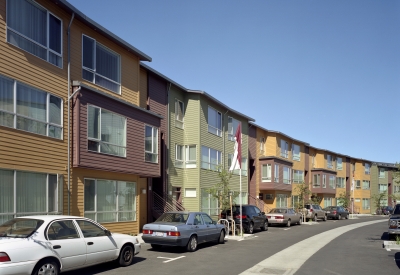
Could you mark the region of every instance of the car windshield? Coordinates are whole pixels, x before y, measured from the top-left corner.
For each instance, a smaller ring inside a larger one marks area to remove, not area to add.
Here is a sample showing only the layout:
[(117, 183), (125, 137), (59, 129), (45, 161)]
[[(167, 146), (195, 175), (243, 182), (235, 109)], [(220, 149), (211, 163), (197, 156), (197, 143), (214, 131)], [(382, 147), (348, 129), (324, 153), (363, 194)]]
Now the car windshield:
[(268, 213), (287, 213), (287, 210), (285, 209), (275, 209), (277, 208), (273, 209)]
[(396, 215), (400, 215), (400, 204), (396, 205), (396, 206), (393, 214)]
[(164, 213), (155, 221), (158, 222), (171, 222), (186, 223), (188, 216), (188, 214), (176, 213)]
[(33, 234), (44, 222), (43, 220), (32, 219), (26, 218), (16, 218), (6, 222), (1, 225), (0, 226), (0, 238), (2, 237), (17, 238), (26, 238)]

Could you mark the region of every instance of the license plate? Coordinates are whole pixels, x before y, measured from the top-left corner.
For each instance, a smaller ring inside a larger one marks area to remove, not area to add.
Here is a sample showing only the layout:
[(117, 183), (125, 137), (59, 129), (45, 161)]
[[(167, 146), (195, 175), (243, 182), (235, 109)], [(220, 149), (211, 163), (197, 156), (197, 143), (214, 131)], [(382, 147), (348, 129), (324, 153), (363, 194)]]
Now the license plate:
[(325, 212), (328, 213), (330, 213), (330, 211)]
[(164, 237), (165, 235), (165, 233), (161, 232), (155, 232), (154, 231), (153, 236)]

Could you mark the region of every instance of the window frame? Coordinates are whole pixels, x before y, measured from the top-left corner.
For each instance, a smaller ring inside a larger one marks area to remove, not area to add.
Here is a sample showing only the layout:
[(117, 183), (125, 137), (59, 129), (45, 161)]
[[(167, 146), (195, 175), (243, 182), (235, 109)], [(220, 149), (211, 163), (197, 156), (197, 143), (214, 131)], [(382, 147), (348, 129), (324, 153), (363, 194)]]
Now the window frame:
[[(272, 164), (262, 164), (261, 171), (261, 181), (264, 182), (271, 182), (272, 180)], [(266, 167), (266, 171), (267, 175), (264, 175), (264, 167)], [(268, 175), (269, 173), (269, 177)]]
[(343, 177), (336, 177), (336, 187), (339, 188), (344, 188), (346, 187), (345, 178)]
[(184, 191), (184, 197), (187, 198), (197, 198), (197, 188), (185, 188)]
[(364, 163), (364, 166), (365, 174), (368, 175), (370, 174), (370, 164), (368, 163)]
[(343, 159), (341, 157), (337, 157), (336, 161), (337, 165), (337, 170), (343, 170)]
[(239, 125), (241, 125), (241, 121), (229, 116), (228, 117), (228, 132), (227, 130), (228, 136), (228, 140), (231, 141), (235, 142), (234, 136), (235, 138), (236, 131)]
[(260, 153), (263, 154), (264, 154), (264, 153), (265, 149), (264, 151), (265, 145), (265, 137), (261, 137), (260, 140)]
[[(176, 98), (175, 101), (175, 127), (182, 129), (184, 129), (184, 125), (185, 107), (184, 102)], [(179, 118), (179, 112), (176, 111), (179, 109), (180, 109), (180, 102), (182, 106), (181, 112), (182, 114), (182, 119)]]
[(370, 208), (370, 199), (368, 198), (363, 198), (362, 201), (362, 206), (363, 210), (369, 210)]
[[(292, 169), (293, 173), (293, 178), (292, 182), (295, 183), (300, 183), (304, 182), (304, 171), (302, 170), (298, 170)], [(300, 179), (299, 181), (299, 175), (301, 175)], [(297, 175), (296, 177), (294, 176)]]
[[(184, 145), (176, 144), (175, 145), (175, 167), (180, 168), (184, 168)], [(178, 147), (180, 147), (180, 151), (181, 155), (179, 160), (178, 156), (178, 151), (179, 153)]]
[[(299, 161), (301, 161), (301, 149), (300, 145), (294, 144), (293, 142), (292, 147), (292, 160)], [(298, 154), (296, 154), (296, 150), (297, 152), (298, 150)], [(297, 147), (297, 150), (296, 149)]]
[(370, 190), (370, 181), (366, 180), (363, 180), (362, 185), (362, 189), (365, 190)]
[(329, 184), (330, 188), (335, 189), (336, 189), (336, 177), (333, 175), (329, 175)]
[(385, 178), (386, 172), (385, 168), (379, 168), (379, 178)]
[[(222, 152), (212, 148), (205, 146), (202, 145), (201, 148), (201, 168), (207, 170), (215, 171), (219, 171), (218, 166), (219, 168), (222, 163)], [(216, 151), (217, 161), (217, 163), (215, 164), (211, 163), (211, 150), (212, 150)], [(203, 157), (205, 157), (205, 155), (203, 155), (203, 149), (207, 149), (208, 153), (207, 158), (208, 158), (208, 162), (203, 161)], [(214, 165), (217, 169), (213, 169), (213, 167)], [(208, 168), (204, 167), (206, 166), (206, 163)]]
[(322, 188), (326, 188), (326, 176), (324, 173), (322, 176)]
[(313, 177), (313, 187), (316, 188), (320, 188), (321, 186), (321, 175), (319, 174), (314, 174)]
[[(207, 121), (208, 125), (208, 132), (212, 134), (217, 136), (222, 137), (222, 113), (218, 111), (214, 108), (208, 105)], [(210, 110), (211, 110), (216, 113), (215, 121), (211, 121), (210, 118)], [(214, 125), (209, 122), (212, 122), (217, 124), (217, 125)], [(219, 124), (221, 125), (218, 125), (218, 119), (219, 120)], [(219, 129), (218, 126), (220, 126), (221, 127)]]
[[(283, 176), (282, 178), (283, 184), (291, 184), (291, 168), (287, 166), (283, 166)], [(287, 177), (286, 179), (285, 177), (285, 173)]]
[[(27, 36), (23, 34), (9, 26), (9, 22), (8, 21), (10, 16), (8, 10), (9, 6), (9, 2), (13, 0), (6, 0), (6, 41), (10, 44), (51, 64), (61, 69), (63, 69), (63, 36), (63, 20), (35, 1), (27, 0), (23, 1), (28, 2), (33, 6), (39, 9), (46, 12), (46, 45), (42, 45), (42, 44)], [(46, 50), (46, 59), (43, 58), (9, 41), (9, 30), (25, 40), (38, 46)], [(60, 42), (59, 40), (60, 46), (60, 53), (50, 48), (50, 41), (52, 38), (48, 36), (50, 36), (50, 16), (52, 16), (56, 19), (60, 21)], [(57, 65), (50, 61), (50, 53), (54, 54), (60, 58), (60, 66)]]
[[(145, 142), (144, 151), (145, 155), (144, 158), (145, 162), (153, 163), (158, 164), (159, 162), (159, 143), (158, 145), (159, 137), (159, 129), (156, 127), (151, 125), (145, 124), (144, 135), (145, 135), (144, 144)], [(146, 128), (149, 127), (152, 129), (151, 141), (151, 151), (147, 151), (146, 148)], [(156, 161), (152, 161), (152, 160), (148, 158), (148, 156), (152, 156), (153, 159), (155, 156)], [(156, 137), (154, 137), (154, 131), (156, 131)]]
[(333, 169), (333, 156), (328, 154), (327, 155), (327, 169)]
[(287, 141), (283, 139), (279, 140), (281, 141), (280, 152), (280, 156), (284, 158), (288, 159), (289, 155), (289, 145)]
[(279, 183), (279, 166), (278, 164), (274, 164), (274, 182)]

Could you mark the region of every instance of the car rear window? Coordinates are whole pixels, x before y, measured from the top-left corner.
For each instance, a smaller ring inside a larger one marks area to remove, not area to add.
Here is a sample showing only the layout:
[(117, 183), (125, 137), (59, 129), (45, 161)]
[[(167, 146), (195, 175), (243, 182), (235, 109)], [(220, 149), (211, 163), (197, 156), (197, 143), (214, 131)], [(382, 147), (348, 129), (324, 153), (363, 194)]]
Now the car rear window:
[(305, 207), (306, 209), (310, 209), (310, 205), (306, 205)]
[(44, 222), (43, 220), (32, 219), (26, 218), (16, 218), (6, 222), (1, 225), (0, 226), (0, 237), (19, 238), (24, 238), (28, 237), (36, 231)]

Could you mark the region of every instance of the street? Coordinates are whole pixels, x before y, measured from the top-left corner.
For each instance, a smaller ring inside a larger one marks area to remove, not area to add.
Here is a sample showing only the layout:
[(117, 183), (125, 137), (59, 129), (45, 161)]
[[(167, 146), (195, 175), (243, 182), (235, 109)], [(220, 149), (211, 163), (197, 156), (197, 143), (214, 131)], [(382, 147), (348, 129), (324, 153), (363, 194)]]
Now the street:
[[(147, 244), (142, 244), (142, 250), (135, 258), (133, 265), (125, 268), (121, 268), (111, 264), (104, 264), (93, 267), (65, 273), (69, 275), (76, 274), (155, 274), (273, 274), (277, 275), (290, 274), (302, 275), (311, 274), (334, 274), (338, 275), (357, 274), (397, 274), (400, 266), (395, 259), (400, 259), (400, 251), (388, 251), (382, 248), (383, 241), (387, 239), (387, 217), (359, 217), (358, 219), (321, 221), (316, 224), (305, 224), (288, 228), (275, 226), (271, 227), (265, 232), (256, 231), (253, 238), (240, 241), (228, 239), (224, 245), (210, 244), (200, 245), (196, 252), (190, 253), (178, 248), (164, 248), (159, 251), (155, 251)], [(311, 244), (307, 243), (305, 248), (299, 248), (300, 241), (311, 241), (319, 236), (324, 238), (322, 233), (326, 232), (327, 236), (333, 236), (335, 232), (347, 231), (339, 234), (329, 242), (319, 241)], [(275, 261), (269, 266), (263, 267), (262, 262), (266, 263), (269, 259)], [(287, 257), (276, 259), (282, 253), (289, 253)], [(372, 222), (367, 225), (361, 226), (365, 222)], [(352, 229), (352, 225), (361, 227)], [(299, 268), (294, 268), (296, 261)], [(304, 258), (309, 254), (309, 259)], [(314, 251), (318, 246), (322, 247)], [(295, 252), (299, 254), (290, 255)]]

